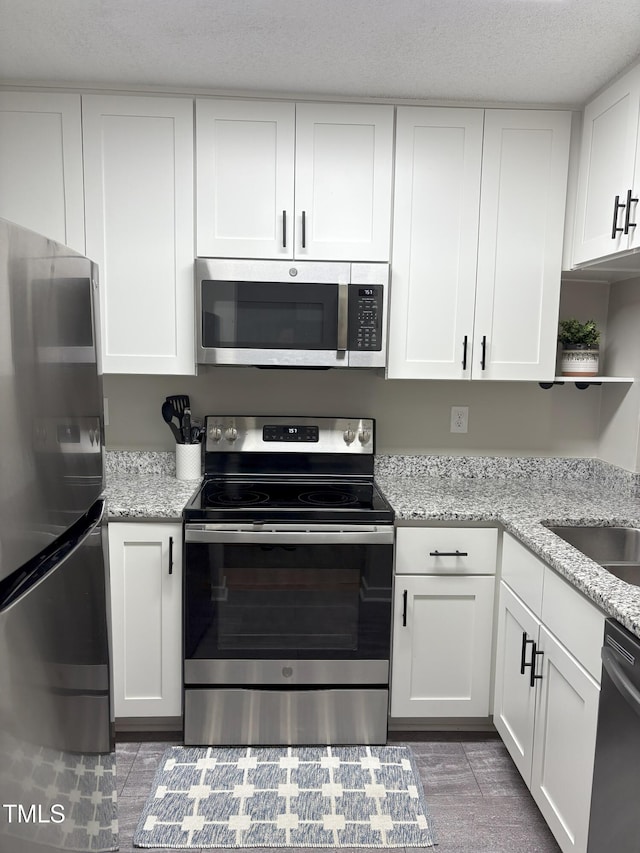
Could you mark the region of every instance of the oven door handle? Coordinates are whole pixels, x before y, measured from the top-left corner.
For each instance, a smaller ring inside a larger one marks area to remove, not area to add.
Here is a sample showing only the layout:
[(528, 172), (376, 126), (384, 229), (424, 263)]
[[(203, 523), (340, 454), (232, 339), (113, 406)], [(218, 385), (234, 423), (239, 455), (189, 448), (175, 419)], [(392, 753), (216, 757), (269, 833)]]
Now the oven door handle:
[(388, 529), (382, 528), (362, 532), (338, 530), (334, 531), (324, 531), (302, 530), (298, 532), (286, 531), (216, 530), (201, 529), (185, 527), (185, 543), (218, 544), (281, 544), (285, 545), (330, 544), (394, 544), (394, 531), (391, 525)]

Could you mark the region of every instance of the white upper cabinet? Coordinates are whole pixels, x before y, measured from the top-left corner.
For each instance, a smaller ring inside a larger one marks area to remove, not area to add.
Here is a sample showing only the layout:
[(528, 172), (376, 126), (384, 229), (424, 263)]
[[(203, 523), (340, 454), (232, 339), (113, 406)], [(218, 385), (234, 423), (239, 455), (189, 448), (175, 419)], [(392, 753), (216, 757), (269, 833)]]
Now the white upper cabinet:
[(387, 261), (389, 257), (393, 129), (393, 106), (340, 104), (301, 104), (197, 99), (196, 104), (197, 164), (197, 254), (202, 256), (361, 261)]
[(21, 92), (0, 92), (0, 216), (24, 226), (83, 253), (85, 249), (80, 96), (73, 94), (56, 94)]
[(394, 217), (388, 376), (392, 378), (421, 378), (458, 379), (470, 376), (475, 293), (484, 110), (413, 107), (399, 107), (397, 113)]
[(295, 257), (300, 258), (354, 261), (388, 261), (390, 246), (393, 129), (393, 107), (343, 104), (298, 104), (296, 108), (295, 225)]
[(194, 236), (193, 215), (193, 103), (191, 99), (155, 97), (87, 95), (83, 97), (83, 118), (85, 197), (87, 219), (86, 252), (99, 265), (103, 369), (105, 373), (188, 374), (195, 373), (193, 288)]
[(576, 204), (573, 262), (577, 265), (640, 245), (640, 235), (635, 225), (638, 212), (638, 193), (640, 189), (640, 158), (638, 129), (640, 114), (640, 67), (637, 67), (612, 85), (585, 107), (584, 114)]
[(398, 118), (388, 377), (399, 378), (548, 380), (554, 376), (563, 232), (569, 152), (570, 112), (517, 110), (466, 110), (425, 108), (398, 108)]
[(217, 100), (196, 100), (197, 202), (197, 254), (203, 256), (254, 258), (276, 257), (291, 258), (293, 242), (294, 176), (292, 165), (294, 159), (295, 105), (290, 103)]
[(571, 117), (569, 112), (526, 110), (486, 110), (485, 118), (472, 377), (491, 380), (549, 380), (555, 373), (561, 268), (568, 168)]

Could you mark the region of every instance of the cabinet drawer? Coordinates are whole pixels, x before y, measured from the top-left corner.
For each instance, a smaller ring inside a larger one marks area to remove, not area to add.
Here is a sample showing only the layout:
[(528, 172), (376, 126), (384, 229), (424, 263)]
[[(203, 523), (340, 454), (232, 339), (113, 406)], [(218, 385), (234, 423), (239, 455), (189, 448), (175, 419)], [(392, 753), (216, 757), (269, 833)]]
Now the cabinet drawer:
[(542, 605), (542, 620), (548, 628), (600, 685), (601, 679), (601, 648), (603, 644), (605, 614), (551, 568), (545, 566), (544, 575), (544, 589)]
[(501, 578), (522, 600), (536, 616), (540, 617), (542, 606), (543, 587), (545, 566), (543, 562), (517, 541), (514, 537), (505, 533), (503, 539), (503, 543), (501, 567)]
[(459, 528), (455, 527), (429, 528), (399, 527), (397, 531), (396, 558), (395, 567), (396, 574), (495, 574), (496, 568), (497, 540), (497, 528)]

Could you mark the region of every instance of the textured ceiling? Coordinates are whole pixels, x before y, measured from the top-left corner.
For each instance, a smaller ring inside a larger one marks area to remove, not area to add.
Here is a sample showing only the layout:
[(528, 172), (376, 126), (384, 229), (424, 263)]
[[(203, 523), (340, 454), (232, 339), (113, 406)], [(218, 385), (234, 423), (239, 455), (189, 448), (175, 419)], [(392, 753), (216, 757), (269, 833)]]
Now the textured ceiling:
[(206, 89), (230, 92), (284, 92), (290, 94), (579, 105), (640, 55), (640, 0), (0, 0), (0, 81), (11, 84), (48, 82), (80, 85)]

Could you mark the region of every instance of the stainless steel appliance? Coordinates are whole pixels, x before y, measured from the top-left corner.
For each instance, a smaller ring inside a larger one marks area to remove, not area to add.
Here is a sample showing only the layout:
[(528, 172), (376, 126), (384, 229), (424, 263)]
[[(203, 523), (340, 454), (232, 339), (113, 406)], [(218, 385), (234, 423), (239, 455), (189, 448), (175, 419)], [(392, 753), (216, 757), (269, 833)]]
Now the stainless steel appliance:
[(640, 786), (640, 639), (629, 632), (613, 619), (606, 619), (602, 654), (602, 678), (597, 731), (588, 844), (588, 853), (599, 853), (609, 850), (619, 853), (636, 853), (640, 848), (640, 815), (637, 805), (637, 797)]
[[(98, 370), (94, 310), (97, 270), (92, 262), (71, 250), (0, 219), (0, 805), (0, 848), (23, 853), (68, 848), (80, 850), (112, 849), (116, 811), (114, 743), (111, 724), (107, 591), (102, 531), (104, 523), (102, 386)], [(104, 800), (89, 807), (81, 786), (90, 786), (92, 779)], [(73, 774), (73, 768), (82, 768), (83, 784)]]
[(383, 263), (231, 260), (200, 258), (196, 260), (197, 362), (204, 364), (250, 365), (280, 367), (384, 367), (386, 363), (386, 343), (389, 266)]
[(206, 422), (204, 482), (185, 508), (184, 611), (185, 744), (243, 744), (382, 743), (386, 742), (393, 559), (393, 512), (373, 480), (374, 423), (371, 419), (208, 416)]

